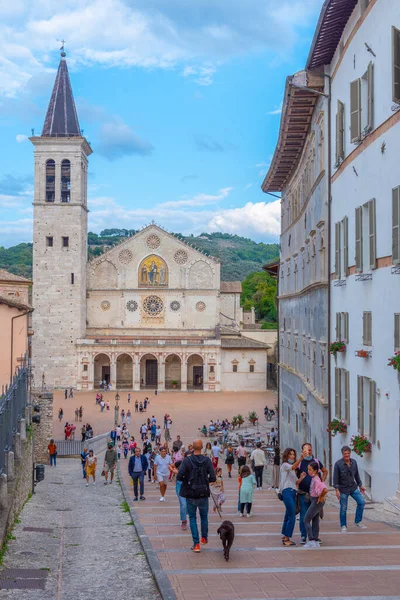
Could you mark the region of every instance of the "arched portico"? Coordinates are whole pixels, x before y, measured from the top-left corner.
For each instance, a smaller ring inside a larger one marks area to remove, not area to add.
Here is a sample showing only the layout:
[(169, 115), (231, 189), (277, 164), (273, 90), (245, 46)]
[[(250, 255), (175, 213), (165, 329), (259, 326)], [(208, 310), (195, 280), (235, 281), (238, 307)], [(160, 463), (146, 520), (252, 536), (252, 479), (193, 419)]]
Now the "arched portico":
[(133, 360), (131, 356), (125, 353), (124, 353), (117, 356), (116, 367), (116, 385), (117, 389), (133, 389)]
[(181, 361), (180, 357), (176, 354), (171, 354), (166, 357), (165, 362), (165, 389), (181, 389)]
[(94, 361), (94, 387), (99, 389), (101, 381), (106, 381), (107, 385), (110, 383), (111, 373), (111, 364), (110, 357), (104, 353), (100, 353), (95, 356)]
[(140, 388), (143, 389), (149, 388), (153, 388), (157, 389), (158, 385), (158, 362), (157, 357), (153, 354), (145, 354), (140, 360)]
[(201, 390), (203, 389), (204, 371), (204, 362), (202, 357), (198, 354), (193, 354), (188, 358), (187, 365), (187, 385), (188, 389), (196, 389)]

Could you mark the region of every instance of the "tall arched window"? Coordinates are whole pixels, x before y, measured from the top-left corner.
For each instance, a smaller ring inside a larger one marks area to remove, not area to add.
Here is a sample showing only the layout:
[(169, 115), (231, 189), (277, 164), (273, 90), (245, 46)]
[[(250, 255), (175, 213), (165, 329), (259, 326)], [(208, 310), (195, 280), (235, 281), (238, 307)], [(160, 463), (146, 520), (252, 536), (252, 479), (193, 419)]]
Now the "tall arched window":
[(46, 193), (45, 191), (46, 202), (55, 202), (55, 162), (52, 158), (46, 161)]
[(61, 164), (61, 202), (70, 202), (70, 184), (71, 168), (69, 159), (64, 159)]

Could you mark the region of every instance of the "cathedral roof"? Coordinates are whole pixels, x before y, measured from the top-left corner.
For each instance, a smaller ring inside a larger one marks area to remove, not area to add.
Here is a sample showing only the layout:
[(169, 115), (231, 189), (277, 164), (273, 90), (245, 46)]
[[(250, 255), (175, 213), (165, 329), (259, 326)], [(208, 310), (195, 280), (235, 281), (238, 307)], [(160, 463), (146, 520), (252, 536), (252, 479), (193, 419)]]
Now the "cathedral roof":
[(32, 282), (28, 279), (25, 278), (21, 276), (16, 275), (4, 269), (0, 269), (0, 282), (16, 282), (20, 283), (31, 284)]
[(221, 337), (221, 348), (260, 348), (267, 349), (271, 348), (271, 346), (263, 342), (245, 337), (241, 337), (231, 337), (227, 338)]
[(66, 137), (81, 136), (80, 128), (74, 100), (64, 51), (62, 52), (59, 66), (43, 127), (42, 136), (49, 137)]

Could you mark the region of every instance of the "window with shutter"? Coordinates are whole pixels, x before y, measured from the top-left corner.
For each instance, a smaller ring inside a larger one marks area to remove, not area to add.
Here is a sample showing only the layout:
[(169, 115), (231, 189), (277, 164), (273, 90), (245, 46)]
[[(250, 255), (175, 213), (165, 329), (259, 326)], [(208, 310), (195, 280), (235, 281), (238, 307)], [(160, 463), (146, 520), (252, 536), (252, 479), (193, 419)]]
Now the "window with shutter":
[(343, 312), (342, 315), (342, 331), (343, 339), (347, 344), (349, 341), (349, 315), (347, 312)]
[(344, 161), (344, 105), (339, 99), (337, 104), (336, 125), (336, 164), (338, 167), (343, 159)]
[(339, 222), (335, 224), (335, 277), (336, 279), (340, 279), (341, 275), (340, 254), (340, 224)]
[(369, 265), (371, 269), (376, 269), (376, 202), (374, 198), (368, 202), (369, 229)]
[(362, 207), (355, 208), (355, 214), (356, 244), (356, 254), (355, 258), (356, 264), (356, 271), (360, 273), (363, 269), (362, 243)]
[(400, 263), (400, 186), (392, 189), (392, 260), (394, 264)]
[(372, 345), (372, 313), (370, 312), (364, 312), (363, 315), (363, 345), (370, 346)]
[(369, 382), (369, 436), (373, 444), (376, 440), (376, 382), (371, 380)]
[(341, 417), (341, 369), (337, 368), (335, 368), (335, 413), (336, 417), (340, 419)]
[(351, 143), (359, 141), (361, 133), (361, 89), (360, 91), (361, 86), (360, 79), (356, 79), (356, 80), (350, 83), (350, 125)]
[(392, 26), (392, 53), (393, 57), (392, 62), (393, 68), (392, 75), (392, 79), (393, 101), (399, 103), (400, 103), (400, 31), (396, 28)]
[(394, 350), (396, 351), (400, 351), (400, 313), (395, 313), (394, 318)]
[(357, 424), (359, 433), (362, 434), (364, 433), (364, 408), (363, 385), (363, 376), (357, 376), (357, 404), (358, 422)]
[(341, 313), (339, 312), (337, 313), (336, 314), (336, 339), (337, 341), (341, 341), (342, 338), (341, 337), (342, 332), (341, 331)]
[(369, 131), (373, 129), (373, 123), (374, 101), (374, 66), (371, 61), (368, 66), (367, 73), (368, 95), (367, 118), (367, 122), (366, 129)]
[(342, 220), (341, 225), (341, 229), (343, 237), (343, 276), (347, 278), (348, 272), (348, 217), (346, 217)]
[(350, 425), (350, 375), (349, 371), (345, 370), (344, 371), (344, 419), (348, 425), (349, 423)]

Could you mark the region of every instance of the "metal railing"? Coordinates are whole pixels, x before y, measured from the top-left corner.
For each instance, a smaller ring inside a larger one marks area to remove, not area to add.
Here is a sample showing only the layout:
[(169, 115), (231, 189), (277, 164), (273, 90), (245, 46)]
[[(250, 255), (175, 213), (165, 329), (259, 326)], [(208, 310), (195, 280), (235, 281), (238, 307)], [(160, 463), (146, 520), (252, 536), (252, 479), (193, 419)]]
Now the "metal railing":
[(78, 456), (82, 452), (85, 447), (89, 450), (93, 450), (95, 455), (105, 449), (110, 436), (110, 432), (88, 439), (83, 442), (79, 440), (54, 440), (57, 447), (57, 457)]
[(6, 472), (6, 454), (13, 449), (14, 443), (14, 437), (18, 430), (18, 425), (21, 419), (25, 417), (25, 408), (28, 403), (28, 392), (29, 370), (27, 361), (23, 361), (20, 367), (17, 368), (17, 372), (10, 385), (5, 392), (0, 395), (0, 473)]

